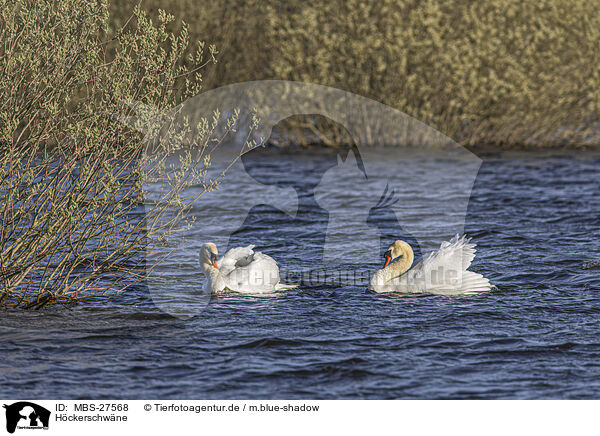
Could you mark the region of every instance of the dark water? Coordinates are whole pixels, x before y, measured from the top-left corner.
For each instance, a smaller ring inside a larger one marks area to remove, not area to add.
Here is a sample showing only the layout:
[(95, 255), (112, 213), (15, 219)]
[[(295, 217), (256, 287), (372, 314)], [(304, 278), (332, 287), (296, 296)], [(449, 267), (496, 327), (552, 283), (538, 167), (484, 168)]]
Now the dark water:
[[(160, 398), (217, 399), (230, 398), (386, 398), (600, 398), (600, 270), (587, 263), (600, 260), (600, 157), (583, 153), (576, 155), (542, 154), (487, 155), (476, 179), (467, 210), (465, 230), (479, 247), (472, 269), (485, 275), (498, 287), (491, 292), (469, 297), (379, 295), (368, 291), (365, 285), (303, 284), (297, 290), (271, 297), (225, 295), (214, 297), (200, 314), (190, 319), (177, 319), (156, 308), (144, 287), (120, 296), (110, 303), (40, 311), (2, 310), (0, 392), (6, 398), (123, 398), (127, 399)], [(312, 192), (323, 172), (314, 166), (330, 166), (330, 156), (321, 155), (314, 159), (285, 155), (248, 165), (273, 179), (290, 177), (299, 195), (299, 211), (293, 219), (268, 206), (255, 206), (242, 228), (231, 237), (230, 245), (254, 243), (291, 270), (304, 270), (320, 262), (329, 214), (314, 200)], [(368, 222), (380, 231), (382, 246), (398, 238), (400, 230), (384, 209), (370, 213)], [(371, 270), (380, 266), (380, 259), (367, 259), (355, 268)]]

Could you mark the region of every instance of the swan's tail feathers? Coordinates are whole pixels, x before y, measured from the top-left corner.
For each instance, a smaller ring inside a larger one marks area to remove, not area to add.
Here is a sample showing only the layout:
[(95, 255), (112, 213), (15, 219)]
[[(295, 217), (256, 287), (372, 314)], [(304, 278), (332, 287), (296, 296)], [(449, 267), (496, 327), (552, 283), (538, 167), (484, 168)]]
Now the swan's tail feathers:
[(481, 274), (470, 271), (465, 271), (462, 275), (462, 279), (461, 288), (464, 293), (472, 293), (485, 292), (491, 290), (491, 286), (489, 280), (481, 275)]
[(290, 285), (279, 283), (275, 285), (275, 290), (278, 291), (284, 291), (293, 289), (297, 288), (298, 285)]

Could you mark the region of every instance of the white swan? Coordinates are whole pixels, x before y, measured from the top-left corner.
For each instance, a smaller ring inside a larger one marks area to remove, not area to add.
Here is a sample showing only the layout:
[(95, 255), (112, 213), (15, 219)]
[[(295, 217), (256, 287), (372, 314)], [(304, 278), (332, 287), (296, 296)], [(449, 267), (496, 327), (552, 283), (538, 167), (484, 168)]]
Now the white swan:
[[(489, 291), (491, 287), (489, 281), (480, 274), (467, 270), (475, 255), (475, 244), (469, 243), (470, 239), (456, 235), (450, 242), (443, 242), (438, 251), (431, 253), (411, 269), (414, 258), (413, 250), (407, 242), (399, 240), (391, 245), (385, 255), (385, 263), (383, 269), (378, 270), (373, 276), (370, 282), (370, 289), (376, 292), (428, 293), (448, 295), (459, 294), (469, 294), (478, 292)], [(400, 258), (396, 262), (390, 263), (394, 258)]]
[(254, 245), (230, 249), (222, 258), (218, 260), (218, 252), (215, 243), (205, 243), (200, 252), (200, 259), (204, 273), (208, 280), (205, 284), (205, 290), (214, 293), (226, 290), (247, 293), (266, 293), (292, 289), (297, 285), (287, 285), (280, 283), (279, 269), (274, 259), (262, 253), (253, 251)]

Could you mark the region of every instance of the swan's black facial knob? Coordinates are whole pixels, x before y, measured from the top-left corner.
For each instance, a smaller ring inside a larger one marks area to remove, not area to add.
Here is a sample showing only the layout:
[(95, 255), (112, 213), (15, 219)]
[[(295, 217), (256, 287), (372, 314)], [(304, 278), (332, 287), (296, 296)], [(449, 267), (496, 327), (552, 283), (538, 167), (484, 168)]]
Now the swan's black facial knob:
[(216, 268), (218, 268), (217, 261), (217, 255), (215, 253), (211, 253), (211, 261), (212, 265)]

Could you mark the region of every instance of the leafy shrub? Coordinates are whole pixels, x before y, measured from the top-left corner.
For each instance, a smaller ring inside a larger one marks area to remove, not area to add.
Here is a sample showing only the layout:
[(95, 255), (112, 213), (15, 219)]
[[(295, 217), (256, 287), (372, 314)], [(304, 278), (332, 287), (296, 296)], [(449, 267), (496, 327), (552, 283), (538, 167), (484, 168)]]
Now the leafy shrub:
[[(138, 7), (119, 29), (109, 30), (109, 10), (107, 1), (71, 0), (0, 0), (0, 268), (0, 304), (35, 308), (90, 299), (107, 298), (151, 276), (153, 265), (146, 265), (146, 253), (153, 251), (168, 253), (169, 235), (188, 224), (185, 212), (201, 192), (192, 197), (181, 195), (191, 184), (204, 183), (206, 190), (214, 188), (215, 182), (204, 178), (211, 159), (207, 150), (220, 119), (198, 125), (187, 149), (182, 149), (181, 138), (192, 128), (184, 125), (162, 125), (160, 129), (171, 131), (166, 140), (152, 143), (119, 122), (119, 115), (131, 114), (130, 102), (138, 102), (161, 111), (200, 91), (201, 67), (214, 60), (215, 48), (209, 48), (207, 60), (203, 44), (198, 45), (190, 53), (187, 27), (184, 23), (177, 34), (166, 30), (173, 17), (160, 10), (155, 23)], [(160, 181), (162, 189), (154, 202), (144, 201), (143, 186)], [(173, 152), (177, 152), (177, 160), (173, 165)], [(145, 116), (136, 114), (141, 123)]]

